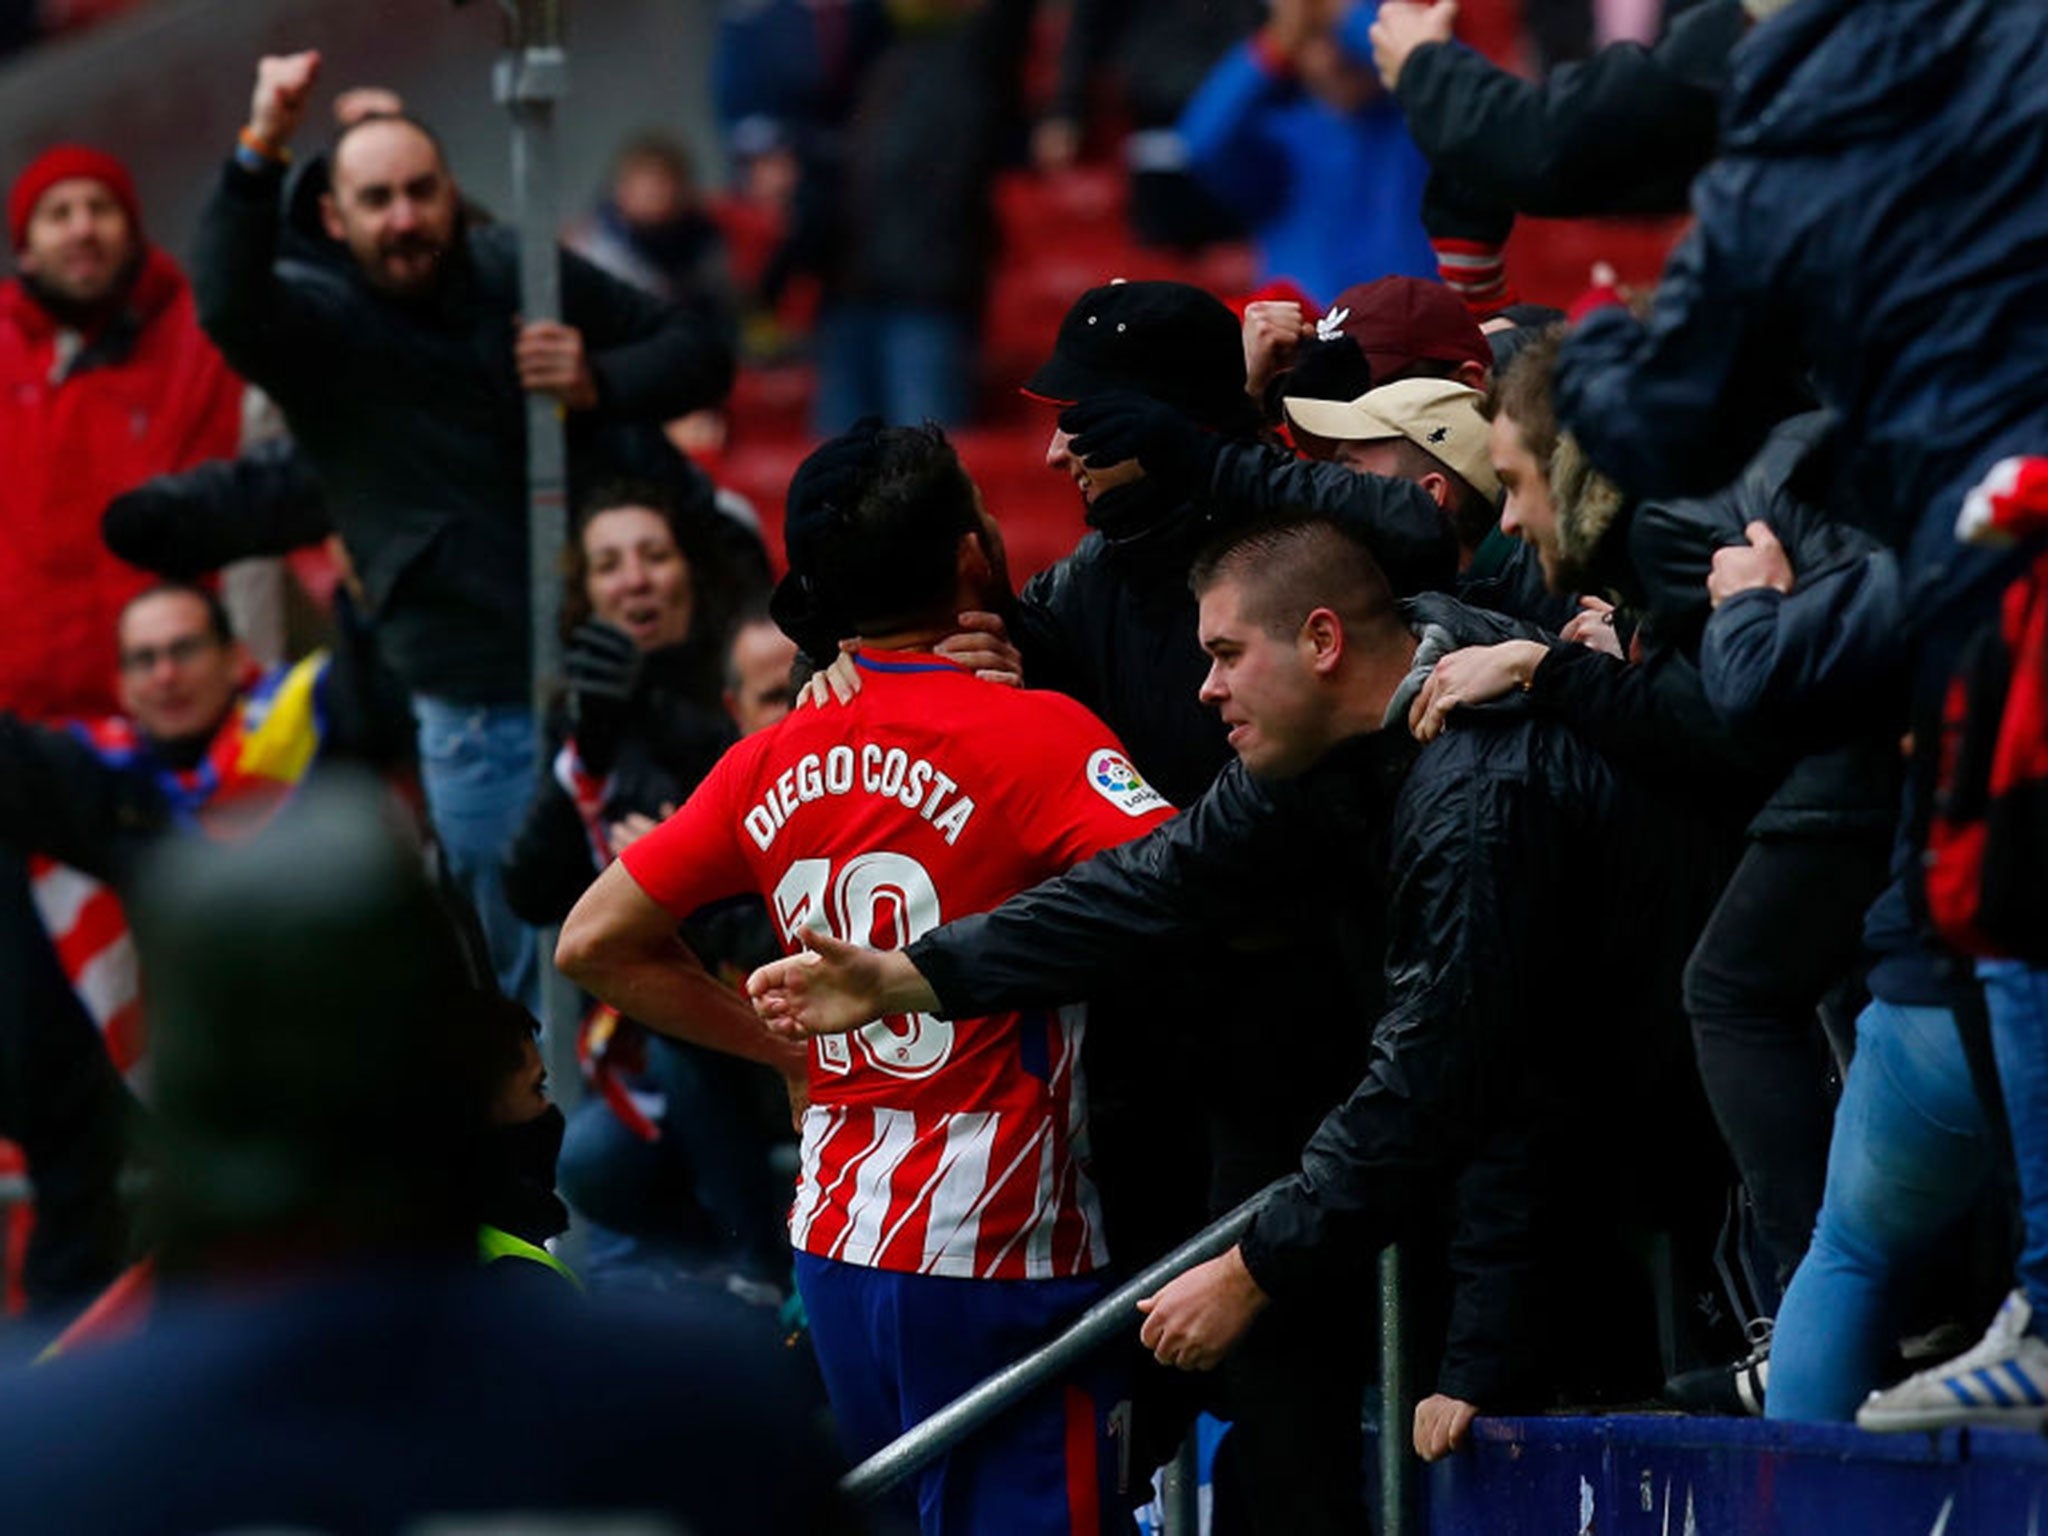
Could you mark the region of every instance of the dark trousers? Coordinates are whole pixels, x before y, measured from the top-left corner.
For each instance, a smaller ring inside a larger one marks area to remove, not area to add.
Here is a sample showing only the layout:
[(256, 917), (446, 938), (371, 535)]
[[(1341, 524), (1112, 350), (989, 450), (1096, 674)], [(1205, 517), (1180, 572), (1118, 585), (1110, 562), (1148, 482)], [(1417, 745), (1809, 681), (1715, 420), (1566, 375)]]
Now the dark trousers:
[(1684, 975), (1684, 997), (1706, 1095), (1756, 1212), (1758, 1227), (1783, 1285), (1806, 1250), (1821, 1204), (1833, 1110), (1826, 1046), (1815, 1021), (1820, 1002), (1838, 983), (1860, 971), (1862, 916), (1885, 882), (1889, 848), (1885, 835), (1757, 837), (1750, 842), (1693, 951)]
[(133, 1100), (116, 1072), (94, 1025), (77, 1000), (34, 909), (23, 861), (12, 852), (0, 852), (0, 1059), (0, 1135), (23, 1146), (36, 1204), (36, 1223), (25, 1261), (24, 1282), (32, 1307), (59, 1309), (86, 1303), (112, 1280), (126, 1261), (127, 1231), (117, 1185), (126, 1153)]

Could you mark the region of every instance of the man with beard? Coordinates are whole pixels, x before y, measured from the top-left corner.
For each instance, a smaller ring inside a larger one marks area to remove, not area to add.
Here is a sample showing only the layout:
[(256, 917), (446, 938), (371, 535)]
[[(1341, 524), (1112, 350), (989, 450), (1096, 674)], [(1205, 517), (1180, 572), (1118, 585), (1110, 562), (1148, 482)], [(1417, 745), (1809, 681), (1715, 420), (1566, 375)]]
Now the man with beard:
[(170, 258), (144, 240), (135, 186), (122, 162), (96, 149), (61, 145), (33, 160), (10, 189), (7, 214), (18, 274), (0, 287), (0, 463), (0, 583), (13, 605), (9, 642), (0, 656), (0, 707), (35, 720), (108, 712), (114, 705), (114, 617), (152, 578), (112, 557), (98, 538), (99, 513), (110, 499), (150, 478), (237, 451), (243, 387), (199, 328), (187, 282)]
[(498, 871), (535, 774), (529, 679), (524, 394), (547, 393), (569, 414), (572, 448), (594, 420), (661, 422), (717, 402), (731, 384), (732, 350), (714, 331), (565, 253), (561, 261), (562, 321), (520, 321), (516, 231), (466, 222), (457, 185), (430, 130), (399, 114), (367, 115), (342, 130), (330, 153), (330, 187), (318, 205), (327, 249), (280, 248), (287, 145), (305, 115), (319, 71), (319, 55), (310, 52), (260, 61), (250, 120), (203, 218), (195, 276), (202, 322), (229, 358), (277, 400), (318, 479), (368, 595), (381, 651), (412, 696), (430, 814), (453, 871), (480, 915), (502, 987), (531, 1004), (539, 981), (532, 937), (505, 904)]

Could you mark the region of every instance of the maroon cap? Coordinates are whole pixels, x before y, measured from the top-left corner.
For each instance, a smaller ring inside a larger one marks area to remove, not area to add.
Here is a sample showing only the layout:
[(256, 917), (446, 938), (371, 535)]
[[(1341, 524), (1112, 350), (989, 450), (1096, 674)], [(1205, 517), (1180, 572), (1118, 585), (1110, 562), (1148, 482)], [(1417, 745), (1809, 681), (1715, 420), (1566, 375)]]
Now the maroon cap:
[(1317, 337), (1327, 341), (1343, 335), (1355, 343), (1367, 359), (1375, 386), (1403, 377), (1419, 363), (1475, 363), (1490, 370), (1493, 360), (1489, 343), (1462, 299), (1440, 282), (1405, 276), (1391, 276), (1346, 288), (1317, 323)]

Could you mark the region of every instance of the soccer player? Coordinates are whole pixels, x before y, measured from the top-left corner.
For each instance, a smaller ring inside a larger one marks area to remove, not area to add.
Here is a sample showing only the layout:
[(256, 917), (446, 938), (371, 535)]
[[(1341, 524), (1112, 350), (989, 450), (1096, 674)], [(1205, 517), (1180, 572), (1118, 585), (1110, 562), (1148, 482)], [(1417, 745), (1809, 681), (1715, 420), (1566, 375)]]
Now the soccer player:
[[(1171, 814), (1100, 720), (1064, 696), (987, 685), (932, 650), (963, 610), (1002, 611), (1011, 600), (999, 531), (939, 430), (864, 428), (825, 444), (802, 465), (791, 486), (786, 532), (790, 574), (776, 594), (776, 618), (814, 653), (820, 637), (860, 636), (864, 688), (847, 710), (804, 709), (731, 749), (678, 814), (623, 852), (568, 917), (557, 958), (562, 970), (621, 1011), (656, 1027), (733, 1049), (733, 1033), (698, 1029), (701, 968), (674, 934), (677, 922), (704, 902), (759, 891), (791, 952), (899, 947), (950, 918), (987, 910), (1046, 876), (1150, 829)], [(924, 1013), (892, 1017), (811, 1045), (799, 1183), (790, 1223), (799, 1284), (847, 1453), (864, 1457), (1047, 1337), (1105, 1292), (1106, 1247), (1086, 1162), (1086, 1100), (1079, 1065), (1083, 1012), (1066, 1007), (946, 1021)], [(923, 1533), (1096, 1532), (1115, 1516), (1119, 1470), (1107, 1436), (1114, 1392), (1107, 1376), (1044, 1393), (921, 1475), (916, 1492)]]

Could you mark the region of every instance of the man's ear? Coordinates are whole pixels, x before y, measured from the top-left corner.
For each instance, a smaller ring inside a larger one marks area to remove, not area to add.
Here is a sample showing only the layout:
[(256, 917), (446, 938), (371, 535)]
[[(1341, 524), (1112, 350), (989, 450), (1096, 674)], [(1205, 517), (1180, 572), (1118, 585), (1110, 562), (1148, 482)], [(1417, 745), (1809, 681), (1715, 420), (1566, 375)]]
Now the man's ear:
[(1468, 360), (1456, 365), (1453, 377), (1455, 382), (1465, 385), (1483, 393), (1487, 390), (1491, 381), (1492, 368), (1476, 361)]
[(333, 192), (327, 192), (320, 195), (319, 203), (322, 222), (326, 233), (337, 242), (346, 242), (346, 228), (341, 218)]
[(987, 550), (979, 532), (971, 531), (961, 535), (956, 548), (956, 568), (961, 582), (966, 585), (977, 586), (985, 582), (992, 569)]
[(1298, 641), (1304, 657), (1311, 670), (1319, 674), (1329, 674), (1341, 661), (1347, 645), (1342, 619), (1329, 608), (1316, 608), (1304, 621)]
[(1440, 511), (1448, 509), (1451, 501), (1451, 487), (1448, 477), (1444, 474), (1432, 471), (1421, 476), (1417, 483), (1432, 500)]

